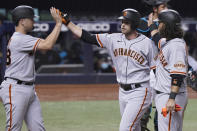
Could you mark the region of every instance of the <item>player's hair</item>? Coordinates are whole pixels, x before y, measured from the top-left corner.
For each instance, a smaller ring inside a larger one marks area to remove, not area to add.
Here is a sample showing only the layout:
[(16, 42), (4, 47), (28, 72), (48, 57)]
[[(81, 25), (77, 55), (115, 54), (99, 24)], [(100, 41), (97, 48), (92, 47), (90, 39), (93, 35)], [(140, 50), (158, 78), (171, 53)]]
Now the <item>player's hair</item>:
[(183, 31), (180, 25), (176, 25), (172, 26), (166, 23), (164, 23), (164, 25), (160, 31), (160, 34), (162, 38), (167, 38), (165, 39), (170, 40), (176, 38), (183, 38)]
[(161, 36), (167, 39), (168, 40), (170, 40), (176, 38), (183, 38), (183, 30), (181, 28), (181, 18), (180, 14), (176, 11), (171, 9), (167, 9), (165, 10), (164, 10), (160, 12), (158, 17), (159, 21), (159, 22), (164, 23), (164, 25), (160, 31)]

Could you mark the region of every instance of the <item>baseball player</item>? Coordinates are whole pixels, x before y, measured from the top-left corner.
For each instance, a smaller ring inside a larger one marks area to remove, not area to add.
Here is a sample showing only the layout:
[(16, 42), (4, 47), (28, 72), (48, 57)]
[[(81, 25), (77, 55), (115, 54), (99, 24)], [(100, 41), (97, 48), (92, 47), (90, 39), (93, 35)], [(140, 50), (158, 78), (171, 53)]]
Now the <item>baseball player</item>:
[(1, 85), (0, 96), (3, 102), (5, 108), (6, 114), (6, 131), (20, 131), (22, 127), (23, 120), (25, 120), (27, 127), (29, 131), (43, 131), (45, 130), (42, 116), (40, 103), (35, 91), (35, 74), (34, 55), (37, 50), (48, 50), (52, 48), (56, 41), (60, 33), (62, 22), (62, 18), (59, 11), (53, 7), (49, 9), (52, 16), (56, 23), (54, 29), (46, 39), (42, 39), (34, 37), (26, 34), (31, 31), (32, 31), (34, 22), (34, 12), (32, 7), (24, 5), (21, 5), (12, 10), (12, 19), (15, 25), (15, 31), (12, 36), (8, 44), (7, 51), (7, 65), (4, 80)]
[[(168, 4), (167, 3), (171, 0), (143, 0), (143, 2), (152, 7), (152, 11), (151, 12), (153, 15), (153, 22), (155, 22), (158, 27), (158, 15), (161, 11), (166, 9), (168, 8)], [(146, 17), (142, 17), (140, 20), (140, 24), (138, 28), (137, 27), (137, 31), (151, 38), (149, 25), (148, 24), (148, 18), (149, 20), (148, 16), (144, 16)]]
[(69, 18), (68, 14), (64, 14), (64, 24), (77, 36), (88, 43), (97, 45), (103, 48), (106, 47), (110, 55), (114, 64), (116, 72), (117, 80), (120, 86), (119, 91), (119, 98), (120, 112), (122, 116), (119, 129), (121, 131), (140, 131), (141, 129), (140, 124), (140, 120), (145, 111), (147, 110), (151, 103), (151, 89), (149, 84), (150, 70), (155, 67), (153, 59), (155, 55), (155, 46), (153, 42), (147, 37), (141, 34), (137, 33), (136, 28), (138, 27), (140, 20), (140, 16), (139, 12), (134, 9), (129, 9), (122, 10), (122, 16), (118, 19), (122, 20), (121, 29), (121, 33), (103, 34), (91, 34), (72, 23)]
[[(156, 85), (154, 89), (155, 91), (155, 99), (154, 97), (156, 107), (158, 112), (158, 127), (159, 131), (182, 131), (183, 119), (184, 110), (186, 106), (187, 102), (187, 98), (186, 79), (188, 67), (188, 56), (186, 44), (183, 38), (183, 32), (181, 28), (181, 17), (177, 11), (168, 9), (169, 10), (164, 10), (160, 12), (159, 17), (159, 25), (158, 29), (160, 34), (158, 34), (157, 30), (153, 30), (150, 35), (157, 34), (157, 38), (161, 38), (158, 44), (158, 49), (159, 47), (160, 52), (158, 56), (158, 60), (156, 66)], [(168, 115), (165, 118), (162, 114), (162, 108), (166, 107)], [(178, 104), (182, 109), (175, 113), (175, 104)]]
[[(151, 15), (152, 13), (152, 22), (154, 22), (156, 26), (157, 28), (159, 24), (158, 21), (158, 15), (161, 11), (166, 9), (168, 8), (168, 4), (169, 0), (143, 0), (143, 2), (150, 6), (151, 6), (152, 10)], [(142, 17), (140, 23), (139, 27), (137, 29), (138, 32), (143, 34), (152, 39), (150, 32), (151, 31), (149, 26), (150, 26), (148, 21), (149, 19), (147, 15), (146, 17)], [(149, 131), (149, 129), (147, 127), (152, 109), (152, 103), (149, 108), (150, 109), (146, 111), (141, 120), (141, 125), (142, 129), (140, 130), (145, 131)], [(150, 85), (153, 89), (154, 88), (156, 80), (155, 75), (155, 71), (151, 70), (150, 75)], [(158, 131), (158, 123), (157, 116), (157, 112), (155, 109), (154, 122), (154, 130), (157, 131)], [(158, 42), (159, 41), (155, 42), (158, 43)]]

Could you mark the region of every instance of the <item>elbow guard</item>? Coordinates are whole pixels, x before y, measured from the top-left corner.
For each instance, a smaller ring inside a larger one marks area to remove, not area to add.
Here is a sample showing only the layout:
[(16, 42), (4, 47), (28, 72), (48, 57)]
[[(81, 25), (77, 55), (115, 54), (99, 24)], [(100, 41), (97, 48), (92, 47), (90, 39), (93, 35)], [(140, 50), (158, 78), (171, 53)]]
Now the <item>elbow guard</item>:
[(171, 75), (172, 79), (171, 84), (172, 86), (176, 86), (181, 87), (181, 85), (183, 81), (183, 79), (186, 77), (183, 75), (177, 74), (173, 74)]

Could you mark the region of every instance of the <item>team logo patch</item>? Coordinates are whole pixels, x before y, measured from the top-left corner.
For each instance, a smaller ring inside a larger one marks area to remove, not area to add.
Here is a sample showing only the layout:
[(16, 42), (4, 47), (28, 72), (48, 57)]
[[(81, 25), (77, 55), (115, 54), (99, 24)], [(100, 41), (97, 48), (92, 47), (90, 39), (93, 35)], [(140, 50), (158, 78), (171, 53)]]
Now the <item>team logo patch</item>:
[(123, 16), (126, 16), (127, 15), (127, 11), (125, 11), (124, 13), (123, 11)]
[(180, 70), (181, 69), (185, 68), (186, 66), (182, 61), (178, 61), (178, 62), (174, 64), (174, 67)]

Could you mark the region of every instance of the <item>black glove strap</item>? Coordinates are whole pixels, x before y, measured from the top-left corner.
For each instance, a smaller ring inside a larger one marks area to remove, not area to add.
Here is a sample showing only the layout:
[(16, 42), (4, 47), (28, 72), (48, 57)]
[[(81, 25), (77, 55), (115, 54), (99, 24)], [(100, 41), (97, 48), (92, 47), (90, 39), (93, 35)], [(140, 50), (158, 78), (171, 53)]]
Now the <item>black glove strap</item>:
[(70, 20), (69, 20), (65, 22), (66, 27), (70, 22)]
[(170, 99), (175, 99), (175, 98), (177, 94), (178, 93), (172, 92), (171, 91), (169, 98)]
[(63, 14), (62, 12), (63, 23), (67, 26), (70, 22), (70, 19), (68, 14), (66, 13)]

